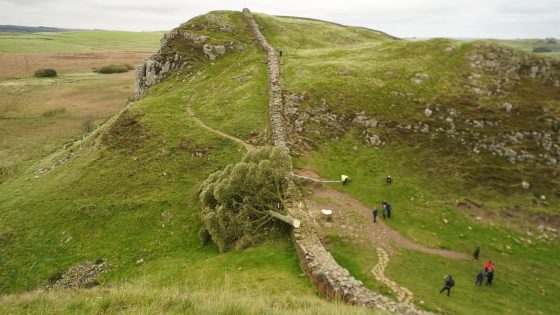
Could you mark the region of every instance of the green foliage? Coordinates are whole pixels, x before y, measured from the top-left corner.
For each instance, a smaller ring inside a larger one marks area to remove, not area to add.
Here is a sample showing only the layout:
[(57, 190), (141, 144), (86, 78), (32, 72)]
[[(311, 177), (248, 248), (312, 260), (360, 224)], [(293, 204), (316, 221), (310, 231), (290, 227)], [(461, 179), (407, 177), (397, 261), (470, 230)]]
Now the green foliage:
[(247, 153), (239, 163), (227, 166), (224, 170), (215, 172), (208, 177), (201, 186), (200, 199), (203, 208), (201, 216), (205, 227), (214, 242), (223, 253), (233, 248), (242, 249), (253, 245), (256, 236), (265, 230), (271, 228), (272, 218), (265, 212), (269, 210), (276, 211), (282, 211), (286, 192), (290, 179), (288, 175), (291, 165), (290, 158), (286, 150), (276, 147), (264, 147)]
[(57, 75), (57, 73), (55, 69), (49, 68), (42, 68), (44, 69), (39, 69), (34, 72), (34, 76), (37, 77), (56, 77)]
[(531, 50), (535, 53), (540, 53), (551, 52), (554, 51), (550, 48), (546, 47), (536, 47)]
[(94, 69), (94, 72), (104, 74), (122, 73), (127, 72), (134, 69), (135, 68), (127, 64), (122, 64), (124, 65), (112, 65), (104, 66), (98, 69)]

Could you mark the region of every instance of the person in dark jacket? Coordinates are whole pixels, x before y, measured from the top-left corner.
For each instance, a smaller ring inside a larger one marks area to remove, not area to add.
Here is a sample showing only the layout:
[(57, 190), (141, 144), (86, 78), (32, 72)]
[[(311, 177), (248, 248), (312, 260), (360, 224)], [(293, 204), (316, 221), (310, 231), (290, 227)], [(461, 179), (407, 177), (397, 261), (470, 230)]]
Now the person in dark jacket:
[(383, 201), (382, 204), (382, 211), (383, 219), (386, 219), (388, 213), (387, 212), (387, 206), (386, 201)]
[(493, 269), (489, 271), (486, 274), (487, 280), (486, 284), (487, 286), (491, 286), (492, 284), (493, 279), (494, 275), (494, 271)]
[(454, 286), (455, 282), (451, 275), (446, 275), (444, 278), (444, 287), (440, 290), (440, 294), (441, 293), (446, 290), (447, 290), (447, 295), (450, 296), (450, 291), (453, 286)]
[(482, 270), (477, 274), (476, 279), (475, 285), (478, 286), (482, 286), (484, 278), (484, 270)]
[(387, 211), (387, 215), (389, 219), (391, 218), (391, 214), (392, 208), (391, 204), (388, 202), (386, 203)]
[(473, 254), (474, 259), (477, 260), (479, 259), (480, 253), (480, 247), (478, 246), (477, 245)]
[(378, 211), (377, 207), (374, 207), (373, 212), (372, 210), (373, 218), (374, 223), (376, 223), (376, 219), (378, 215)]
[(391, 184), (392, 182), (392, 177), (391, 176), (387, 176), (386, 181), (387, 184)]

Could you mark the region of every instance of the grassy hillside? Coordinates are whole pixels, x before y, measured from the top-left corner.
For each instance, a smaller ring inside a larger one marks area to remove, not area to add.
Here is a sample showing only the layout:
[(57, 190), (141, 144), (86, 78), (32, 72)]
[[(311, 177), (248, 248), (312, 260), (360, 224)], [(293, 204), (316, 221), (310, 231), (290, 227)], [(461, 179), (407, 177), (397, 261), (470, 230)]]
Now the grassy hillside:
[[(106, 32), (81, 32), (79, 33), (19, 34), (0, 34), (0, 125), (0, 183), (24, 170), (28, 162), (50, 153), (78, 137), (96, 125), (122, 109), (133, 94), (134, 71), (125, 74), (103, 75), (93, 73), (92, 68), (105, 66), (111, 64), (127, 64), (136, 65), (158, 48), (160, 34), (146, 33)], [(41, 68), (54, 68), (59, 75), (55, 78), (35, 78), (32, 73)]]
[(23, 52), (27, 53), (36, 52), (56, 52), (60, 51), (73, 52), (102, 51), (119, 51), (123, 50), (134, 51), (155, 51), (159, 46), (159, 39), (162, 34), (157, 32), (145, 32), (141, 33), (137, 32), (111, 31), (77, 31), (75, 32), (58, 32), (23, 34), (16, 34), (8, 33), (0, 34), (0, 53), (4, 53)]
[[(213, 62), (199, 63), (188, 71), (173, 76), (152, 89), (145, 98), (132, 104), (88, 137), (35, 163), (23, 174), (0, 185), (0, 293), (13, 293), (0, 298), (0, 313), (81, 313), (88, 312), (238, 314), (287, 313), (316, 314), (373, 313), (366, 310), (328, 303), (316, 295), (314, 288), (301, 273), (295, 253), (285, 235), (271, 236), (269, 241), (256, 248), (219, 255), (216, 246), (201, 246), (198, 239), (200, 225), (198, 187), (210, 173), (240, 159), (245, 150), (237, 144), (216, 136), (197, 126), (187, 114), (186, 106), (192, 106), (194, 112), (210, 126), (258, 143), (266, 138), (268, 119), (266, 92), (266, 65), (260, 62), (264, 56), (247, 34), (240, 13), (218, 12), (194, 19), (192, 24), (207, 20), (210, 26), (203, 31), (211, 37), (221, 36), (212, 27), (217, 23), (229, 23), (237, 32), (232, 38), (245, 46), (243, 52), (231, 52)], [(110, 267), (101, 280), (103, 287), (90, 291), (61, 291), (21, 293), (45, 285), (50, 276), (71, 266), (103, 257)], [(242, 82), (231, 78), (246, 76)], [(46, 173), (38, 169), (50, 169)]]
[[(409, 239), (431, 246), (469, 253), (479, 244), (483, 249), (483, 259), (493, 259), (499, 266), (495, 287), (478, 289), (473, 286), (476, 273), (482, 265), (476, 262), (459, 262), (412, 251), (403, 252), (393, 257), (389, 265), (388, 275), (414, 292), (425, 308), (457, 314), (489, 314), (498, 312), (517, 314), (555, 313), (560, 291), (560, 279), (555, 272), (560, 263), (559, 245), (556, 240), (539, 239), (539, 226), (559, 229), (559, 168), (542, 160), (511, 163), (507, 157), (486, 152), (474, 153), (474, 144), (481, 139), (498, 139), (509, 132), (527, 131), (557, 135), (554, 125), (543, 124), (546, 119), (554, 120), (560, 109), (558, 89), (551, 84), (522, 77), (515, 86), (502, 86), (501, 91), (477, 94), (476, 88), (486, 89), (500, 79), (499, 75), (476, 71), (470, 64), (479, 56), (489, 57), (492, 52), (504, 64), (508, 64), (513, 55), (500, 47), (478, 42), (464, 43), (443, 39), (416, 41), (393, 40), (376, 33), (312, 21), (259, 15), (257, 20), (271, 44), (284, 52), (282, 69), (285, 88), (299, 109), (288, 118), (293, 126), (303, 126), (291, 136), (299, 139), (301, 156), (296, 165), (314, 169), (324, 178), (337, 179), (342, 173), (352, 177), (351, 185), (338, 188), (372, 207), (379, 207), (382, 200), (392, 201), (395, 218), (387, 223)], [(336, 258), (373, 288), (379, 287), (369, 271), (375, 263), (370, 256), (373, 249), (337, 239), (331, 247)], [(444, 273), (451, 273), (458, 279), (457, 294), (450, 299), (437, 293)], [(533, 143), (519, 143), (517, 147), (538, 154), (543, 154)], [(357, 113), (376, 123), (365, 127)], [(383, 184), (386, 175), (392, 175), (395, 181), (391, 186)], [(504, 102), (515, 103), (513, 113), (506, 112)], [(473, 120), (491, 121), (489, 125), (473, 126)], [(479, 206), (465, 207), (465, 199), (473, 200)], [(524, 179), (532, 184), (529, 190), (520, 187)], [(380, 142), (368, 142), (368, 136), (377, 135)], [(427, 117), (426, 107), (434, 113)], [(473, 72), (480, 76), (474, 83)]]
[[(560, 202), (558, 166), (546, 164), (547, 149), (530, 141), (519, 141), (514, 148), (524, 160), (511, 161), (492, 150), (512, 131), (536, 132), (535, 136), (557, 132), (553, 127), (560, 108), (558, 89), (550, 84), (525, 77), (503, 80), (497, 77), (519, 56), (499, 46), (438, 39), (412, 42), (396, 40), (379, 32), (304, 19), (257, 15), (257, 21), (273, 46), (283, 51), (282, 71), (288, 122), (294, 147), (295, 166), (312, 168), (325, 178), (336, 178), (347, 173), (352, 179), (349, 185), (336, 187), (371, 207), (386, 199), (393, 203), (394, 219), (387, 223), (409, 239), (425, 245), (469, 253), (477, 244), (482, 246), (482, 258), (495, 260), (497, 268), (494, 287), (474, 288), (474, 276), (481, 267), (479, 262), (454, 260), (397, 248), (389, 263), (386, 275), (415, 292), (415, 303), (425, 309), (456, 314), (555, 314), (560, 291), (559, 245), (549, 228), (557, 228)], [(298, 266), (297, 258), (286, 235), (273, 235), (258, 247), (220, 255), (214, 245), (199, 245), (198, 188), (210, 173), (240, 159), (245, 150), (239, 145), (202, 130), (187, 113), (186, 106), (191, 106), (196, 116), (209, 126), (258, 145), (266, 144), (269, 132), (265, 56), (251, 38), (239, 12), (215, 12), (193, 19), (184, 27), (209, 36), (212, 44), (234, 41), (244, 48), (229, 52), (212, 62), (199, 62), (152, 88), (146, 97), (130, 105), (89, 136), (39, 160), (19, 174), (0, 184), (0, 293), (0, 313), (82, 313), (86, 312), (165, 313), (285, 313), (324, 314), (365, 313), (370, 311), (329, 303), (319, 297)], [(369, 272), (376, 262), (375, 244), (363, 245), (335, 235), (327, 235), (333, 256), (372, 289), (391, 294)], [(109, 267), (99, 288), (89, 290), (37, 292), (33, 290), (46, 284), (51, 276), (71, 266), (103, 257)], [(458, 281), (450, 298), (438, 293), (444, 273), (453, 274)], [(494, 75), (475, 67), (497, 56), (499, 68)], [(383, 184), (386, 175), (393, 175), (393, 185)], [(531, 183), (529, 190), (521, 187), (522, 179)], [(93, 45), (97, 38), (84, 39)]]

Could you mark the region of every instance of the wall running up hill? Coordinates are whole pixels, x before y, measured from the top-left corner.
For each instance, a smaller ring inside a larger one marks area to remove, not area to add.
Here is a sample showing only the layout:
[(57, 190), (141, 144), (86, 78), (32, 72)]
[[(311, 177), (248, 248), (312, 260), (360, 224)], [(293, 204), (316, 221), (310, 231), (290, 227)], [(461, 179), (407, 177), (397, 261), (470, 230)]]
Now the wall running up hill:
[[(357, 280), (344, 268), (339, 265), (321, 243), (316, 231), (316, 227), (306, 211), (297, 187), (293, 185), (289, 188), (288, 195), (292, 198), (289, 202), (288, 213), (292, 216), (297, 218), (303, 223), (299, 229), (293, 229), (292, 237), (303, 270), (314, 284), (328, 299), (340, 299), (350, 304), (379, 309), (394, 313), (412, 315), (423, 315), (432, 313), (419, 310), (413, 304), (399, 303), (366, 288), (361, 281)], [(287, 148), (283, 111), (281, 84), (278, 57), (276, 51), (268, 42), (261, 32), (251, 13), (248, 9), (243, 9), (243, 15), (263, 50), (267, 52), (269, 72), (269, 107), (273, 139), (273, 145)]]
[(267, 53), (269, 84), (269, 111), (272, 133), (272, 141), (275, 146), (280, 146), (288, 148), (286, 140), (285, 124), (283, 114), (281, 83), (281, 78), (278, 54), (272, 45), (269, 44), (267, 40), (261, 32), (259, 26), (254, 19), (250, 11), (246, 8), (242, 10), (244, 18), (250, 27), (253, 34), (257, 39), (262, 49)]

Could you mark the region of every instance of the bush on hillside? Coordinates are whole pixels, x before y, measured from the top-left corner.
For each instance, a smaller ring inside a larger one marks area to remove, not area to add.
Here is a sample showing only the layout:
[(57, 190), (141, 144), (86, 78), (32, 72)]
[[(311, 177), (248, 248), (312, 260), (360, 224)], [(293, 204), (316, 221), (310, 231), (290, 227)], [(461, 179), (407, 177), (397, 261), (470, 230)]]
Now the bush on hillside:
[(94, 72), (100, 73), (103, 74), (122, 73), (127, 72), (135, 68), (127, 64), (123, 64), (121, 65), (114, 65), (104, 66), (98, 69), (94, 68)]
[(41, 114), (44, 117), (52, 117), (63, 114), (66, 112), (66, 108), (65, 108), (61, 107), (63, 108), (58, 108), (46, 111)]
[(241, 249), (251, 246), (258, 240), (260, 234), (273, 227), (276, 222), (267, 212), (271, 211), (282, 213), (284, 208), (283, 206), (290, 179), (288, 175), (291, 163), (289, 155), (284, 149), (276, 147), (265, 147), (247, 153), (239, 163), (229, 165), (223, 170), (213, 173), (203, 182), (199, 196), (203, 207), (201, 215), (204, 226), (202, 231), (200, 231), (201, 241), (206, 242), (208, 235), (222, 253), (232, 248)]
[(37, 77), (55, 77), (57, 76), (57, 72), (54, 69), (50, 68), (46, 68), (42, 69), (39, 69), (34, 72), (34, 76)]
[(535, 47), (533, 50), (533, 52), (538, 53), (552, 52), (552, 49), (551, 49), (547, 47)]

